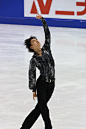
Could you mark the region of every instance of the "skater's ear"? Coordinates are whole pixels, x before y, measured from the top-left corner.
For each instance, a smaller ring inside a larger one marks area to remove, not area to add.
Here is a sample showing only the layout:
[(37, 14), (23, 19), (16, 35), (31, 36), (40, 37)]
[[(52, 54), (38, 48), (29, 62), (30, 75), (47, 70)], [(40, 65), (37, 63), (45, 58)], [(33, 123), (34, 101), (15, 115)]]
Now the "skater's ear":
[(34, 46), (29, 46), (31, 47), (29, 48), (34, 50)]

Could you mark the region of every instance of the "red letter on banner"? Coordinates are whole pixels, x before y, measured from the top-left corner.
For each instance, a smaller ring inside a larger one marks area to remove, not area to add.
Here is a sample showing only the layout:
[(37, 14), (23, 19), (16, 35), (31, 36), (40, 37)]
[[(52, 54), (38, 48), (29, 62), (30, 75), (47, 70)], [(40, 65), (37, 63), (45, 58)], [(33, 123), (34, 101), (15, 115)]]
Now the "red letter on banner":
[[(49, 14), (49, 11), (51, 6), (52, 0), (47, 0), (45, 5), (44, 6), (43, 0), (37, 0), (40, 8), (41, 14)], [(30, 13), (32, 13), (37, 14), (37, 10), (34, 0), (33, 3), (32, 8)]]
[(76, 2), (76, 5), (79, 6), (85, 6), (85, 9), (83, 11), (79, 12), (77, 12), (77, 15), (82, 15), (86, 14), (86, 4), (86, 0), (85, 1), (85, 2)]
[(30, 13), (37, 14), (37, 11), (36, 6), (34, 0), (33, 3), (32, 8)]
[(55, 14), (64, 15), (74, 15), (74, 11), (55, 11)]
[(55, 14), (64, 15), (74, 15), (74, 11), (55, 11)]

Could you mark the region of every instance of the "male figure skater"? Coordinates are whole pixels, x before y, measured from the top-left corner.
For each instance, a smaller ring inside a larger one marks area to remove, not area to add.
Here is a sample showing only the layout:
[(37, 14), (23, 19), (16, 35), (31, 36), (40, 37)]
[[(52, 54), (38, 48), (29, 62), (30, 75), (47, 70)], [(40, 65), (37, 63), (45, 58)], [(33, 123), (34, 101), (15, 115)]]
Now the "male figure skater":
[[(55, 87), (55, 65), (53, 57), (51, 51), (50, 47), (51, 41), (50, 32), (47, 24), (45, 20), (42, 16), (38, 14), (36, 17), (36, 19), (40, 19), (42, 22), (45, 34), (45, 42), (42, 48), (40, 48), (41, 44), (40, 43), (37, 39), (36, 37), (30, 37), (30, 38), (25, 40), (25, 44), (28, 49), (30, 52), (34, 52), (34, 54), (31, 59), (30, 61), (29, 70), (29, 89), (31, 89), (33, 93), (33, 100), (35, 96), (36, 97), (37, 97), (38, 102), (36, 106), (35, 107), (26, 118), (23, 123), (21, 129), (30, 129), (39, 116), (41, 114), (45, 124), (45, 129), (51, 129), (53, 128), (51, 122), (49, 112), (49, 110), (47, 106), (47, 103), (51, 97)], [(36, 83), (36, 66), (40, 71), (40, 75)], [(39, 129), (42, 129), (40, 126)], [(36, 91), (37, 89), (37, 93), (36, 95)]]

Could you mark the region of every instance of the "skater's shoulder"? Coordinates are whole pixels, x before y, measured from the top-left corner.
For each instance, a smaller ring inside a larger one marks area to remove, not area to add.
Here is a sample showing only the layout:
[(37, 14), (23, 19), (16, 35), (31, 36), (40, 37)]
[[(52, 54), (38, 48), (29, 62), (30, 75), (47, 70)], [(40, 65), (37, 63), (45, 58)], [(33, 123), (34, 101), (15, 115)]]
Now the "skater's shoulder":
[(30, 60), (30, 62), (33, 62), (31, 63), (36, 62), (36, 59), (34, 55), (33, 55)]

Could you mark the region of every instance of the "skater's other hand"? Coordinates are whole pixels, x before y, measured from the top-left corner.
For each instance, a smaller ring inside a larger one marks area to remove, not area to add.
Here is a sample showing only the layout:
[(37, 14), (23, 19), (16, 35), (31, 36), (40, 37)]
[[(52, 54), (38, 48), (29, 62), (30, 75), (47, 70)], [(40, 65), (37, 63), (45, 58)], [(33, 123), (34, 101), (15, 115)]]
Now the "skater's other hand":
[(40, 13), (37, 12), (38, 15), (36, 15), (36, 19), (38, 19), (42, 18), (42, 16), (38, 14)]
[(33, 98), (35, 101), (34, 97), (37, 97), (36, 92), (33, 92)]

